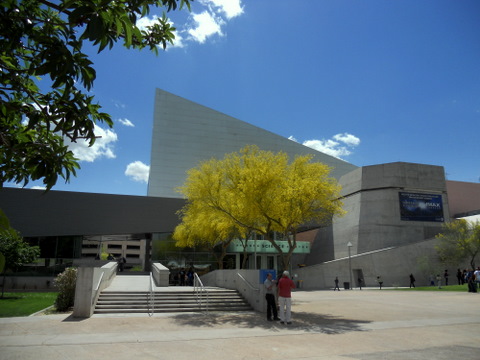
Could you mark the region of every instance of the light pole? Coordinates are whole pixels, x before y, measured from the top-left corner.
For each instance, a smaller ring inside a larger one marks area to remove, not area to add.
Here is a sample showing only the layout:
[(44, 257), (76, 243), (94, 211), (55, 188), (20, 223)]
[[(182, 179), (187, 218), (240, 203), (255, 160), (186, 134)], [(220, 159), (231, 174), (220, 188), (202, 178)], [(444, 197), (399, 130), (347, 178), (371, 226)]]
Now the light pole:
[(350, 285), (350, 289), (354, 288), (353, 287), (352, 278), (351, 259), (351, 247), (353, 246), (351, 242), (348, 242), (347, 247), (348, 247), (349, 265), (349, 273)]

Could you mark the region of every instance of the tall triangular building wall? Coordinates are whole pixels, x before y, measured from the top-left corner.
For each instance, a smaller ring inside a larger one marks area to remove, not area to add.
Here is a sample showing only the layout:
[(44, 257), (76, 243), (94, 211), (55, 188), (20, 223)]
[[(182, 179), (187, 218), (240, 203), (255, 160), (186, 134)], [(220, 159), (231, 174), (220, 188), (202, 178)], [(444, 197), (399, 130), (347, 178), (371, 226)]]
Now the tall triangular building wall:
[(174, 190), (185, 182), (187, 170), (197, 166), (200, 162), (215, 157), (221, 159), (228, 153), (236, 152), (247, 145), (256, 145), (261, 149), (275, 152), (284, 151), (292, 158), (296, 155), (314, 154), (314, 161), (322, 162), (334, 168), (331, 175), (337, 179), (358, 167), (344, 161), (312, 149), (273, 133), (162, 90), (156, 89), (154, 113), (154, 122), (152, 140), (150, 174), (148, 188), (148, 195), (153, 196), (178, 198), (182, 196)]

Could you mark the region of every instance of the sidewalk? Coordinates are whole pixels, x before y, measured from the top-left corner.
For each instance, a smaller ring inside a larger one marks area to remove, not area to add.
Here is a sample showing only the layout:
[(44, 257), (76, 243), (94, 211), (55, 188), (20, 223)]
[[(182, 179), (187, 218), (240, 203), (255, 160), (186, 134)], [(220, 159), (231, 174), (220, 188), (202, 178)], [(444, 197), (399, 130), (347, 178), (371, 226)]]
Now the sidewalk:
[(393, 359), (449, 360), (453, 359), (472, 360), (480, 358), (479, 331), (480, 327), (479, 294), (447, 292), (414, 292), (378, 290), (346, 291), (298, 291), (293, 294), (292, 318), (293, 324), (289, 326), (266, 321), (266, 315), (254, 312), (244, 313), (177, 314), (133, 315), (95, 315), (89, 319), (78, 320), (66, 315), (55, 315), (0, 319), (0, 356), (1, 360), (14, 359), (129, 359), (170, 359), (174, 360), (251, 359), (358, 359), (362, 360)]

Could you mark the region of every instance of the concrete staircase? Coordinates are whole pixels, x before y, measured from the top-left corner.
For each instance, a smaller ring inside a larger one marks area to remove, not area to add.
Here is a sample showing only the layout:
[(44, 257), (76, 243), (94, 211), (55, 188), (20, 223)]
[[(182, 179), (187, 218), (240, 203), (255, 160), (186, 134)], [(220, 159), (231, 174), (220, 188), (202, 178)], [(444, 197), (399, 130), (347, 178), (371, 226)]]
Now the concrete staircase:
[[(149, 305), (150, 293), (146, 291), (118, 291), (106, 289), (100, 294), (93, 314), (131, 313), (149, 313)], [(206, 297), (204, 294), (201, 299), (201, 304), (197, 301), (197, 297), (192, 288), (179, 288), (173, 291), (171, 286), (168, 291), (162, 291), (156, 290), (154, 293), (154, 313), (198, 312), (206, 310)], [(216, 289), (208, 289), (208, 311), (251, 311), (252, 307), (245, 301), (237, 291), (233, 290), (214, 288)]]

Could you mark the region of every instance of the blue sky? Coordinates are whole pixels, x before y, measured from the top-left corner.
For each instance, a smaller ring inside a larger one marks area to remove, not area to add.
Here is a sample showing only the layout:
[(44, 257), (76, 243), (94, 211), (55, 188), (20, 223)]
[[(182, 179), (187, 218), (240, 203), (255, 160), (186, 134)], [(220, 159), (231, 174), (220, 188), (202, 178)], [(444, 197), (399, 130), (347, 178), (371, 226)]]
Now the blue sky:
[[(169, 15), (177, 29), (177, 43), (157, 56), (149, 51), (126, 50), (119, 46), (103, 53), (89, 52), (97, 70), (97, 77), (92, 93), (105, 111), (110, 113), (115, 121), (114, 129), (98, 128), (101, 137), (94, 149), (74, 149), (83, 167), (68, 185), (60, 181), (53, 189), (61, 190), (146, 196), (155, 88), (160, 88), (283, 136), (306, 144), (360, 166), (400, 161), (444, 166), (448, 180), (480, 182), (480, 40), (480, 1), (405, 0), (401, 1), (315, 0), (206, 0), (194, 2), (191, 11), (174, 12)], [(152, 14), (140, 26), (152, 20)], [(42, 184), (30, 183), (27, 187)]]

